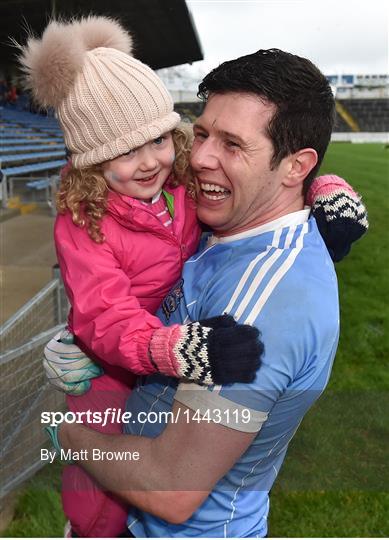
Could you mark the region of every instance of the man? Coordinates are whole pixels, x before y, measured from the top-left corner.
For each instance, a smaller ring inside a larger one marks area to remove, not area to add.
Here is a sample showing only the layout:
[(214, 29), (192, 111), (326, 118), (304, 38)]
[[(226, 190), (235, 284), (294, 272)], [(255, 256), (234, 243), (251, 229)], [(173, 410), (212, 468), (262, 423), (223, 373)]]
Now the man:
[[(304, 207), (304, 193), (317, 172), (329, 142), (334, 118), (334, 100), (325, 77), (308, 60), (277, 50), (264, 50), (223, 64), (211, 72), (200, 85), (200, 94), (206, 101), (205, 110), (194, 126), (195, 136), (191, 160), (199, 192), (198, 217), (214, 231), (203, 242), (197, 254), (186, 263), (181, 281), (170, 293), (158, 314), (165, 324), (184, 323), (229, 313), (239, 322), (257, 326), (261, 330), (265, 354), (255, 382), (248, 385), (236, 384), (225, 387), (206, 387), (176, 382), (159, 374), (142, 378), (128, 400), (126, 409), (133, 413), (123, 436), (106, 436), (80, 425), (62, 424), (58, 439), (64, 449), (106, 452), (139, 452), (139, 460), (119, 459), (102, 461), (90, 459), (78, 462), (106, 488), (121, 495), (130, 505), (128, 527), (132, 535), (142, 537), (242, 537), (267, 535), (268, 494), (283, 462), (289, 443), (306, 412), (319, 396), (327, 384), (338, 342), (339, 318), (337, 283), (333, 265), (315, 222)], [(162, 415), (173, 411), (174, 417)]]

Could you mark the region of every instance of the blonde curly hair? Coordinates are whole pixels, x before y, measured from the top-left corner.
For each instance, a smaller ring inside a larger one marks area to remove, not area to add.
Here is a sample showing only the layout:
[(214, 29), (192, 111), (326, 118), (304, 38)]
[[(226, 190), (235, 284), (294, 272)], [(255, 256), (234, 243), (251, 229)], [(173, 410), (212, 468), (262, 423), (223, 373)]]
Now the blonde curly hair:
[[(101, 165), (95, 165), (82, 169), (70, 168), (61, 180), (60, 186), (56, 198), (56, 205), (59, 213), (71, 212), (72, 220), (75, 225), (86, 229), (91, 239), (97, 243), (102, 243), (105, 239), (100, 226), (103, 217), (107, 210), (107, 202), (109, 189), (102, 173)], [(175, 161), (172, 169), (173, 173), (170, 184), (173, 186), (184, 185), (189, 195), (195, 199), (195, 186), (189, 163), (190, 152), (193, 140), (192, 124), (181, 122), (172, 132), (172, 136), (175, 150)]]

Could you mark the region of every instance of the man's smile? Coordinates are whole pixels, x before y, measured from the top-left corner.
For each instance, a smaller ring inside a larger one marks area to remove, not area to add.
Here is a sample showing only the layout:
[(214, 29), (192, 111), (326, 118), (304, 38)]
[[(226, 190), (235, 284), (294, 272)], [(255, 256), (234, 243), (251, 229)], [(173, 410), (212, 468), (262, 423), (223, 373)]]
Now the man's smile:
[(206, 199), (216, 201), (220, 201), (225, 199), (229, 197), (231, 193), (228, 189), (216, 184), (211, 183), (199, 182), (201, 193)]

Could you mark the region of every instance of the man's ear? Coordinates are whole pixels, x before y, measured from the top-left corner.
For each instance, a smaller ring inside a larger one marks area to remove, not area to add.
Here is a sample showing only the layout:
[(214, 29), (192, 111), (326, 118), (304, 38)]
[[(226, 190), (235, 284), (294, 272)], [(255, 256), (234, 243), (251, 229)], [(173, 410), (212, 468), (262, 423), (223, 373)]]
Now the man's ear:
[(300, 150), (292, 155), (288, 156), (288, 172), (284, 179), (284, 185), (288, 187), (295, 187), (303, 183), (305, 179), (317, 163), (318, 159), (317, 152), (311, 148), (306, 148)]

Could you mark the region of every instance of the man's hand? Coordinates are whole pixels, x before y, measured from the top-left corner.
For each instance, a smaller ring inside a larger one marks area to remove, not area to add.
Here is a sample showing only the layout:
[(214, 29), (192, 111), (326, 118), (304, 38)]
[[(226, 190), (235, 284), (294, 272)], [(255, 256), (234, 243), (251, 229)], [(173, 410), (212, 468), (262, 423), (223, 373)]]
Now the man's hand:
[(104, 373), (103, 369), (89, 358), (81, 349), (74, 344), (74, 337), (69, 331), (65, 329), (54, 336), (47, 344), (44, 350), (44, 356), (43, 365), (49, 382), (57, 389), (74, 396), (82, 395), (90, 389), (91, 384), (90, 380), (94, 378), (98, 377)]

